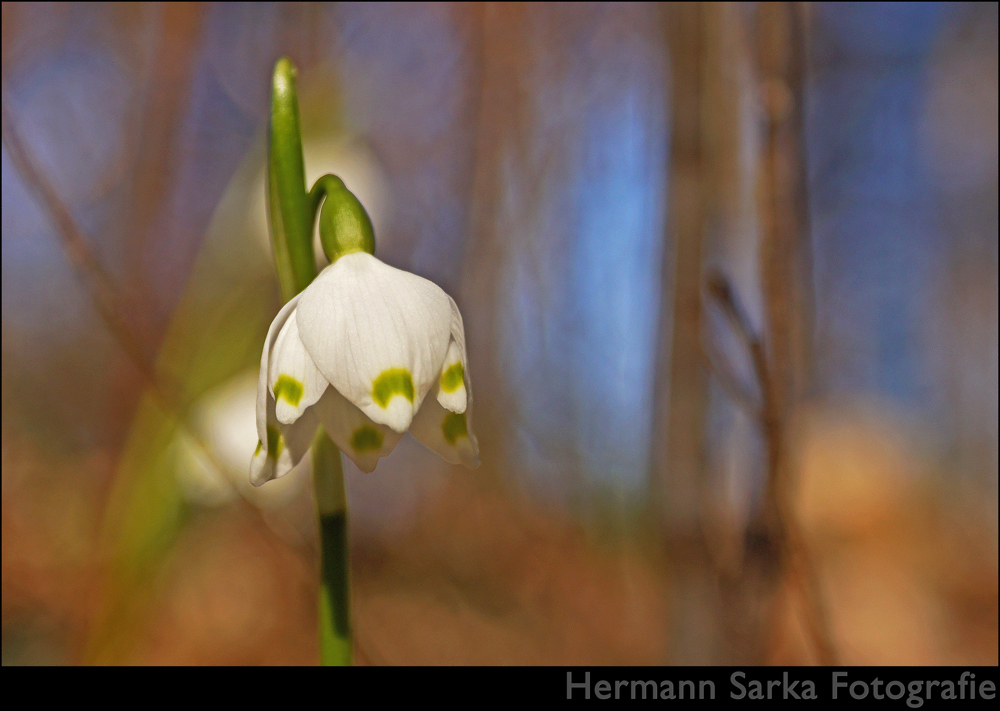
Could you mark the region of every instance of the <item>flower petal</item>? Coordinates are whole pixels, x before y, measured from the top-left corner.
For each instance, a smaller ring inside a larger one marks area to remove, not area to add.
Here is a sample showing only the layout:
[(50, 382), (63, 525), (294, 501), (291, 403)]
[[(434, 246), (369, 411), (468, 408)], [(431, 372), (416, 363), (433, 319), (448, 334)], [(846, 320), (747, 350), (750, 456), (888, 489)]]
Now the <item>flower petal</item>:
[(300, 340), (296, 314), (294, 310), (289, 316), (276, 337), (270, 356), (269, 373), (269, 388), (276, 401), (276, 417), (282, 423), (294, 423), (306, 409), (318, 401), (329, 385), (317, 368)]
[[(297, 465), (302, 458), (310, 449), (320, 423), (316, 408), (312, 407), (306, 410), (294, 423), (280, 426), (285, 443), (290, 455), (292, 467)], [(277, 475), (281, 476), (286, 472), (282, 472)]]
[(275, 399), (268, 394), (266, 401), (267, 421), (264, 438), (260, 438), (250, 466), (250, 481), (255, 486), (260, 486), (268, 481), (284, 476), (298, 463), (309, 449), (318, 425), (318, 419), (314, 408), (310, 408), (292, 425), (284, 425), (278, 422), (275, 416)]
[(380, 458), (389, 454), (397, 444), (402, 435), (385, 425), (375, 423), (334, 388), (330, 386), (315, 407), (308, 412), (316, 411), (319, 419), (330, 437), (339, 448), (357, 464), (358, 468), (365, 472), (370, 472), (374, 470)]
[(443, 363), (437, 391), (437, 400), (446, 409), (456, 413), (465, 412), (467, 404), (467, 390), (470, 386), (465, 343), (464, 326), (461, 314), (454, 300), (449, 296), (451, 311), (451, 338), (446, 356)]
[(413, 274), (388, 266), (367, 253), (353, 253), (342, 257), (325, 269), (302, 294), (296, 314), (301, 341), (324, 378), (374, 422), (386, 425), (400, 433), (406, 430), (429, 390), (439, 381), (440, 367), (448, 350), (452, 317), (448, 295), (434, 283)]
[(271, 350), (280, 331), (297, 306), (300, 296), (296, 296), (283, 306), (272, 322), (264, 343), (258, 380), (256, 408), (256, 422), (258, 437), (258, 447), (251, 461), (250, 474), (251, 482), (258, 486), (275, 477), (274, 463), (268, 464), (269, 460), (276, 460), (276, 457), (267, 457), (271, 448), (268, 444), (275, 445), (278, 440), (274, 434), (269, 435), (269, 425), (273, 428), (274, 433), (280, 432), (277, 419), (274, 411), (273, 398), (268, 387), (269, 362)]
[(447, 461), (454, 464), (462, 463), (471, 468), (479, 466), (479, 450), (477, 441), (471, 427), (471, 408), (461, 413), (452, 412), (441, 406), (439, 397), (427, 397), (414, 419), (410, 428), (411, 434), (426, 447), (437, 453)]

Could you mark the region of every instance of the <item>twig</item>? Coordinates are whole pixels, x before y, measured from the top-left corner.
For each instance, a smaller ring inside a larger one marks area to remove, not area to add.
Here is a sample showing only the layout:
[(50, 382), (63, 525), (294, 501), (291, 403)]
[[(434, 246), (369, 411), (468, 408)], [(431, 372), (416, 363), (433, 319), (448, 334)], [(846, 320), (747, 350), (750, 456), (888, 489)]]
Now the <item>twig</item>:
[(803, 110), (806, 30), (802, 5), (788, 2), (767, 2), (758, 6), (758, 64), (764, 97), (766, 142), (761, 164), (759, 212), (761, 216), (761, 266), (770, 360), (765, 366), (767, 390), (763, 423), (768, 440), (770, 465), (768, 491), (790, 568), (789, 574), (803, 593), (807, 623), (821, 663), (836, 664), (836, 656), (817, 575), (788, 499), (791, 474), (787, 459), (786, 416), (802, 391), (809, 370), (805, 362), (808, 340), (805, 328), (803, 281), (808, 271), (804, 262), (808, 245), (808, 206), (805, 199), (806, 175), (804, 167)]
[(762, 405), (754, 409), (758, 417), (762, 417), (766, 414), (768, 402), (768, 392), (765, 388), (765, 384), (769, 379), (766, 357), (761, 340), (753, 328), (727, 277), (717, 270), (712, 270), (707, 275), (705, 287), (706, 293), (713, 298), (726, 316), (746, 349), (762, 392), (764, 401)]
[[(706, 292), (724, 312), (747, 349), (753, 363), (763, 397), (763, 404), (756, 412), (768, 448), (768, 476), (766, 495), (773, 518), (769, 525), (765, 518), (760, 524), (765, 535), (769, 529), (776, 539), (778, 555), (786, 559), (791, 579), (799, 589), (805, 601), (806, 624), (821, 663), (825, 665), (837, 664), (837, 656), (829, 629), (829, 623), (817, 574), (796, 518), (787, 500), (787, 485), (781, 475), (785, 445), (785, 422), (776, 400), (773, 380), (760, 337), (755, 333), (728, 279), (719, 272), (711, 272), (706, 281)], [(747, 397), (738, 391), (735, 398), (742, 405)], [(716, 373), (722, 376), (726, 369), (716, 368)], [(726, 386), (724, 377), (719, 379)]]
[(704, 358), (710, 369), (716, 376), (720, 384), (732, 400), (754, 419), (758, 419), (761, 415), (761, 408), (751, 393), (750, 389), (740, 382), (727, 358), (714, 345), (712, 341), (702, 343)]
[(0, 104), (2, 115), (2, 138), (15, 169), (23, 178), (26, 185), (49, 214), (62, 245), (81, 282), (90, 295), (96, 311), (107, 329), (140, 374), (158, 405), (165, 411), (175, 414), (179, 423), (219, 474), (226, 470), (200, 435), (186, 420), (187, 405), (183, 402), (176, 384), (164, 381), (157, 373), (123, 316), (124, 308), (116, 286), (90, 249), (84, 231), (37, 165), (21, 138), (8, 107), (9, 103), (7, 89), (4, 82)]

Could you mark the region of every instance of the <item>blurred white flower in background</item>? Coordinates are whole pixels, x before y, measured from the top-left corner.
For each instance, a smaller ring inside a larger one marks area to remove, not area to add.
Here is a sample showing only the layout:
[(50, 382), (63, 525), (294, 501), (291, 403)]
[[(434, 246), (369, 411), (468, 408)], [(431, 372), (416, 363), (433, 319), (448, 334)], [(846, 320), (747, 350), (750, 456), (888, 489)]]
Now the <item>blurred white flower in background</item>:
[(246, 476), (246, 453), (256, 445), (255, 405), (257, 388), (257, 377), (255, 371), (245, 371), (204, 395), (194, 407), (189, 421), (201, 438), (200, 442), (184, 429), (179, 430), (173, 445), (177, 475), (185, 496), (194, 503), (206, 506), (218, 506), (229, 502), (241, 495), (254, 505), (266, 509), (283, 507), (308, 483), (308, 466), (298, 467), (273, 486), (258, 488), (251, 485)]

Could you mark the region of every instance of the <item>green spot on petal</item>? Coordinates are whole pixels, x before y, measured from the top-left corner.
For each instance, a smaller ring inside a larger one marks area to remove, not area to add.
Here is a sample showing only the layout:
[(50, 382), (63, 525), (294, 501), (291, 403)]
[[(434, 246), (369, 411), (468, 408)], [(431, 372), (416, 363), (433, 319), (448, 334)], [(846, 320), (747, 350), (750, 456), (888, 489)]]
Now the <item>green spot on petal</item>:
[(396, 395), (402, 395), (412, 403), (414, 396), (414, 388), (411, 373), (405, 368), (391, 368), (382, 372), (373, 382), (372, 395), (375, 402), (382, 408), (386, 408), (392, 398)]
[(303, 384), (294, 378), (284, 374), (280, 374), (274, 386), (274, 395), (276, 400), (284, 398), (292, 407), (297, 407), (305, 390)]
[(375, 428), (369, 425), (364, 425), (354, 432), (351, 439), (351, 446), (355, 452), (359, 454), (379, 450), (383, 442), (383, 436), (381, 432)]
[(456, 362), (447, 368), (442, 374), (440, 380), (441, 389), (446, 393), (450, 393), (455, 391), (464, 384), (464, 365), (460, 362)]
[(270, 425), (267, 428), (267, 433), (268, 447), (267, 456), (272, 459), (277, 460), (284, 446), (284, 439), (277, 427)]
[(442, 432), (446, 440), (450, 445), (454, 445), (457, 440), (463, 436), (467, 437), (468, 433), (466, 417), (466, 413), (448, 413), (443, 420), (441, 426)]
[(263, 446), (261, 440), (258, 440), (258, 442), (253, 456), (256, 457), (260, 452)]

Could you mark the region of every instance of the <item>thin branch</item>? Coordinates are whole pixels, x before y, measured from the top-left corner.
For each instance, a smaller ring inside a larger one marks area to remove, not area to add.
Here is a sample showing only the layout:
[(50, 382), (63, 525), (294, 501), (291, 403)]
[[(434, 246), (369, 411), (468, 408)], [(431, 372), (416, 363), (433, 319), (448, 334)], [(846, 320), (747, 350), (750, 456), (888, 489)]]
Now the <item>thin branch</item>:
[(763, 417), (767, 407), (768, 393), (764, 386), (769, 377), (765, 351), (760, 337), (754, 329), (728, 278), (719, 270), (711, 270), (706, 277), (705, 292), (713, 298), (733, 326), (736, 333), (746, 349), (751, 361), (765, 401), (762, 407), (757, 409), (757, 415)]
[(138, 342), (127, 327), (122, 316), (123, 309), (110, 277), (89, 249), (83, 231), (52, 186), (43, 175), (21, 139), (8, 108), (9, 103), (5, 84), (2, 91), (2, 138), (15, 168), (53, 221), (65, 252), (90, 294), (96, 309), (110, 331), (132, 361), (143, 371), (147, 370), (146, 359)]
[[(747, 410), (755, 415), (767, 441), (769, 465), (767, 491), (774, 507), (776, 534), (784, 546), (787, 555), (791, 579), (804, 597), (807, 627), (821, 662), (826, 665), (835, 664), (837, 657), (829, 629), (829, 622), (821, 594), (819, 581), (801, 530), (788, 502), (785, 490), (778, 477), (784, 448), (785, 427), (784, 419), (777, 410), (777, 401), (773, 380), (761, 339), (755, 332), (736, 293), (727, 277), (719, 271), (712, 271), (706, 276), (705, 293), (718, 305), (734, 328), (753, 363), (755, 372), (763, 397), (762, 406)], [(745, 407), (748, 396), (745, 389), (736, 381), (728, 364), (721, 368), (710, 355), (713, 348), (710, 342), (706, 347), (706, 354), (723, 386), (734, 400)]]
[(829, 615), (822, 593), (821, 583), (797, 518), (786, 503), (782, 501), (782, 518), (789, 554), (792, 580), (796, 585), (803, 596), (805, 604), (805, 621), (809, 634), (813, 641), (821, 664), (830, 666), (838, 664), (838, 656), (830, 627)]
[(723, 389), (736, 404), (755, 420), (761, 418), (761, 408), (749, 388), (745, 386), (735, 374), (731, 364), (725, 356), (710, 341), (702, 344), (703, 350), (703, 356), (709, 368), (716, 376)]
[(187, 405), (181, 399), (179, 386), (159, 376), (124, 318), (124, 305), (114, 282), (90, 249), (84, 231), (41, 170), (21, 138), (10, 111), (7, 89), (4, 82), (0, 104), (2, 115), (2, 139), (15, 169), (52, 220), (65, 253), (90, 297), (97, 313), (109, 332), (142, 377), (154, 399), (164, 411), (175, 415), (180, 425), (204, 454), (213, 467), (221, 474), (226, 470), (203, 438), (186, 420)]

